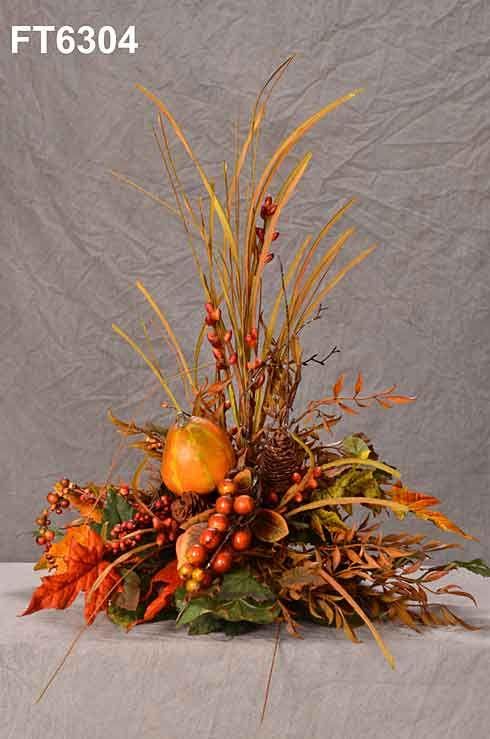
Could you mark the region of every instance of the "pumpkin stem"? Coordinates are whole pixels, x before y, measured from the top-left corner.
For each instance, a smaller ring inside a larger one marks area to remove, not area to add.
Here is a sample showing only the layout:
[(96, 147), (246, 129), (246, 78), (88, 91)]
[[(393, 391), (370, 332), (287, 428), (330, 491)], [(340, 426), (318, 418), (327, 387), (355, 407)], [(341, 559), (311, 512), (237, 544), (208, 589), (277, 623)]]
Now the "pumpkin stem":
[(183, 428), (187, 425), (188, 421), (188, 420), (191, 416), (192, 415), (184, 411), (181, 411), (177, 414), (175, 424), (178, 428)]

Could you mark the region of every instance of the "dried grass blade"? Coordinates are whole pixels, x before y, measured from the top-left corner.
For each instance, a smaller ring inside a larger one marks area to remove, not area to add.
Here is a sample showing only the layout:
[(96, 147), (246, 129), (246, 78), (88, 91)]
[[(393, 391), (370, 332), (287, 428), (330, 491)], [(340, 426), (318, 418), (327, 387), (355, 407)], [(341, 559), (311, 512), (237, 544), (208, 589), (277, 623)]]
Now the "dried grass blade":
[(154, 373), (176, 410), (183, 411), (175, 396), (171, 390), (161, 372), (145, 353), (137, 343), (123, 331), (120, 327), (113, 323), (112, 326), (113, 330), (127, 342), (135, 352), (139, 354), (139, 355)]
[(191, 385), (192, 389), (196, 389), (193, 383), (191, 372), (183, 353), (179, 342), (169, 323), (157, 303), (149, 292), (140, 281), (136, 281), (136, 286), (144, 296), (158, 317), (168, 335), (173, 346), (183, 371), (183, 378)]
[(198, 171), (204, 186), (209, 196), (214, 202), (217, 215), (221, 223), (224, 232), (230, 243), (234, 259), (238, 269), (238, 249), (233, 232), (225, 212), (210, 183), (198, 159), (190, 146), (179, 125), (170, 112), (159, 98), (142, 85), (137, 84), (136, 86), (147, 98), (153, 102), (163, 115), (169, 122), (188, 155)]
[(332, 289), (356, 266), (362, 262), (366, 258), (377, 248), (376, 243), (370, 247), (366, 249), (350, 261), (325, 287), (316, 298), (311, 302), (309, 306), (303, 314), (296, 327), (297, 331), (309, 319)]
[(329, 573), (324, 570), (320, 570), (319, 573), (322, 578), (338, 593), (347, 601), (364, 622), (370, 631), (375, 640), (389, 665), (393, 670), (395, 667), (395, 662), (393, 656), (384, 643), (379, 633), (367, 615), (355, 600)]

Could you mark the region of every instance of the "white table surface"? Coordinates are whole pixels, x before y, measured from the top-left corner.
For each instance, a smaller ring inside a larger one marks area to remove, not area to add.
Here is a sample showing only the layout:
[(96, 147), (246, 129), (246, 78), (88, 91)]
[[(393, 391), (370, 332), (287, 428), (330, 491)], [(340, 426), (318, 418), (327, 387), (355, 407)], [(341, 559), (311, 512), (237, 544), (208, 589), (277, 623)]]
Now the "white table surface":
[(460, 599), (443, 597), (466, 620), (483, 628), (473, 633), (460, 628), (425, 629), (421, 635), (402, 627), (381, 624), (381, 632), (397, 661), (396, 671), (390, 670), (366, 629), (359, 630), (363, 643), (354, 646), (339, 631), (312, 626), (304, 627), (305, 640), (281, 636), (265, 722), (260, 726), (259, 719), (274, 643), (274, 629), (266, 628), (231, 640), (220, 635), (191, 637), (168, 622), (145, 625), (125, 634), (101, 616), (83, 635), (41, 703), (35, 704), (35, 698), (64, 654), (83, 622), (81, 601), (67, 611), (45, 611), (22, 618), (15, 618), (26, 606), (39, 579), (29, 563), (0, 564), (0, 739), (59, 739), (98, 738), (185, 739), (277, 739), (487, 739), (490, 735), (490, 581), (470, 574), (456, 573), (446, 581), (455, 582), (476, 595), (480, 609)]

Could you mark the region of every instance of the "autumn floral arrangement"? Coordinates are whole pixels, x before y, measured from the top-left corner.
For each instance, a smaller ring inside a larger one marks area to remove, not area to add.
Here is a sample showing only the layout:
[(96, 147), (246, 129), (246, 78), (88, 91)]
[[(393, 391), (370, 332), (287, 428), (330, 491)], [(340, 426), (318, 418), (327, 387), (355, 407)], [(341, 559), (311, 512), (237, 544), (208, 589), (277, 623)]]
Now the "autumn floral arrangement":
[[(131, 481), (80, 484), (68, 479), (59, 480), (47, 496), (47, 505), (36, 521), (35, 541), (45, 550), (35, 569), (48, 569), (24, 614), (47, 608), (67, 608), (83, 592), (87, 625), (102, 611), (125, 630), (146, 622), (171, 619), (194, 635), (218, 631), (233, 635), (263, 624), (284, 624), (291, 634), (299, 635), (302, 620), (343, 629), (350, 639), (358, 642), (357, 626), (366, 625), (389, 662), (394, 662), (374, 623), (390, 619), (417, 630), (422, 625), (466, 624), (445, 605), (430, 602), (432, 592), (471, 597), (456, 585), (434, 584), (458, 566), (489, 575), (483, 561), (437, 563), (437, 554), (455, 545), (408, 533), (383, 533), (380, 525), (384, 516), (414, 516), (461, 537), (472, 538), (433, 507), (440, 502), (433, 496), (406, 488), (397, 469), (382, 461), (371, 441), (359, 431), (338, 439), (332, 433), (345, 414), (352, 418), (371, 405), (387, 410), (415, 399), (398, 393), (396, 387), (366, 393), (362, 372), (348, 384), (343, 373), (327, 386), (324, 396), (298, 409), (295, 400), (304, 373), (327, 366), (329, 357), (303, 352), (310, 323), (323, 319), (326, 303), (337, 284), (376, 248), (370, 245), (332, 273), (337, 258), (351, 242), (355, 228), (338, 228), (354, 201), (345, 202), (315, 236), (307, 235), (292, 254), (277, 253), (279, 219), (309, 165), (312, 153), (306, 153), (284, 174), (284, 163), (303, 137), (328, 114), (357, 95), (359, 89), (342, 96), (307, 119), (284, 139), (260, 173), (257, 168), (259, 135), (270, 93), (291, 60), (287, 60), (270, 78), (257, 99), (244, 140), (237, 143), (233, 167), (224, 165), (220, 189), (208, 178), (176, 120), (157, 96), (139, 87), (156, 108), (155, 136), (174, 199), (172, 204), (121, 175), (117, 175), (181, 220), (204, 294), (202, 324), (190, 359), (153, 295), (138, 281), (137, 287), (163, 329), (166, 343), (175, 355), (178, 373), (164, 373), (147, 324), (140, 343), (118, 326), (113, 327), (151, 369), (164, 395), (161, 406), (168, 421), (159, 425), (109, 417), (123, 439), (142, 454)], [(182, 187), (171, 144), (172, 133), (195, 166), (204, 192), (194, 203)], [(63, 526), (52, 523), (55, 516), (73, 510), (75, 517)], [(276, 294), (271, 294), (271, 276), (276, 276)]]

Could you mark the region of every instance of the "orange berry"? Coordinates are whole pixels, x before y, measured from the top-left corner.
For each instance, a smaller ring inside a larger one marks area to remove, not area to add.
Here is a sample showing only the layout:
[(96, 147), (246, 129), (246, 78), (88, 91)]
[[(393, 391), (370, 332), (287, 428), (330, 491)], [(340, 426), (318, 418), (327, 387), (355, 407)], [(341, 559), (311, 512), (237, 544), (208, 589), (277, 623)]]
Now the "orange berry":
[(249, 549), (252, 541), (252, 533), (249, 528), (245, 528), (237, 531), (233, 534), (232, 539), (232, 545), (235, 550), (239, 551), (243, 551)]
[(297, 483), (301, 482), (302, 478), (302, 475), (298, 472), (294, 472), (292, 475), (292, 481), (297, 484)]
[(246, 515), (252, 513), (255, 507), (255, 499), (248, 495), (238, 495), (234, 500), (234, 510), (236, 514), (242, 515)]
[(222, 533), (226, 532), (229, 529), (230, 523), (228, 516), (221, 513), (212, 514), (208, 520), (208, 527)]
[(302, 493), (300, 492), (299, 492), (294, 495), (293, 500), (297, 503), (301, 503), (304, 501), (304, 497)]
[(233, 499), (228, 495), (223, 495), (217, 499), (215, 506), (217, 513), (222, 514), (228, 515), (232, 513), (233, 509)]
[(320, 466), (315, 466), (313, 470), (313, 476), (316, 478), (318, 478), (322, 476), (323, 472), (322, 467)]
[(188, 562), (193, 565), (198, 566), (204, 564), (207, 558), (207, 553), (205, 547), (200, 544), (195, 544), (190, 547), (186, 553), (186, 557)]
[(218, 574), (223, 574), (227, 572), (231, 569), (233, 557), (231, 552), (227, 550), (223, 550), (217, 554), (212, 563), (212, 570)]
[(208, 550), (213, 550), (217, 548), (221, 542), (222, 537), (220, 532), (215, 529), (207, 528), (202, 533), (198, 542)]

